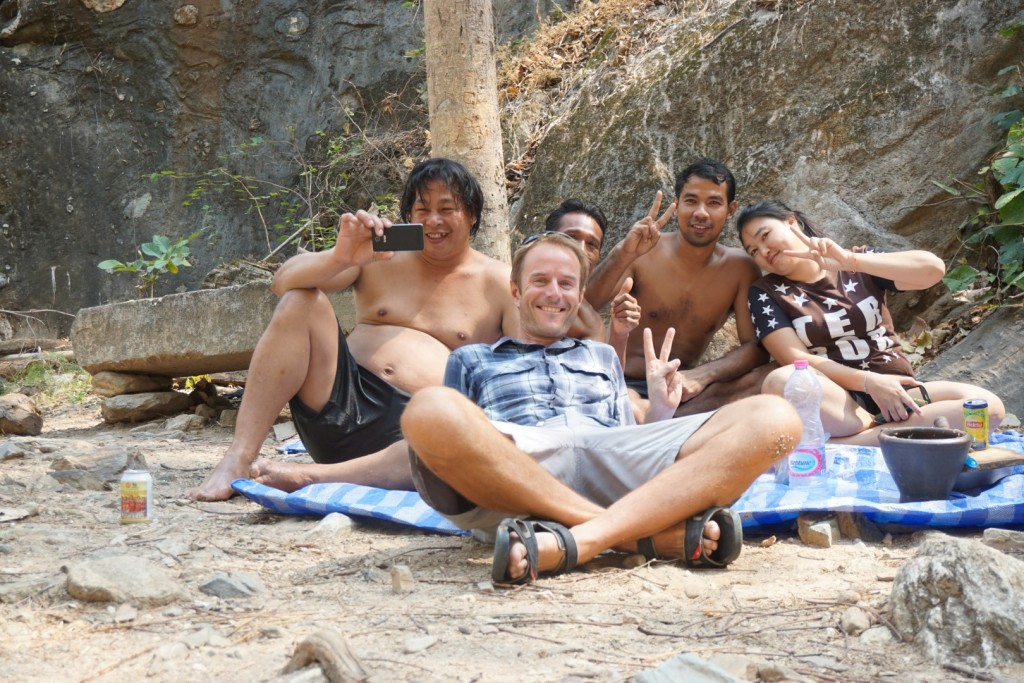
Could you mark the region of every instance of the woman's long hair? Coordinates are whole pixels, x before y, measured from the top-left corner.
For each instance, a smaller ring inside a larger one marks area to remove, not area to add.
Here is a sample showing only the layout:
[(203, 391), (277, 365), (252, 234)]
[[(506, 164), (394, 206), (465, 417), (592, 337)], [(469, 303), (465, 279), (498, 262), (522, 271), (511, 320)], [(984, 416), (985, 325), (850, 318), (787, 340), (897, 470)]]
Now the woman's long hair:
[(777, 200), (765, 200), (758, 203), (744, 206), (739, 212), (736, 219), (736, 227), (742, 242), (742, 231), (745, 225), (754, 219), (764, 217), (772, 218), (785, 222), (790, 216), (794, 216), (804, 233), (810, 237), (825, 237), (815, 222), (801, 212), (791, 209), (783, 203)]

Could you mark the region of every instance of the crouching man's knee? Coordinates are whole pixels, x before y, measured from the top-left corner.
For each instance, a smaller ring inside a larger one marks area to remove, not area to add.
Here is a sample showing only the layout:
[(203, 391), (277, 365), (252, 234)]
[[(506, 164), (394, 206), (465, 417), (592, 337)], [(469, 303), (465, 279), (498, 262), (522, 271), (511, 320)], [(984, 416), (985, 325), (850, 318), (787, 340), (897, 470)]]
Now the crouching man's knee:
[(434, 452), (445, 450), (437, 446), (460, 432), (461, 416), (467, 399), (455, 390), (445, 387), (435, 386), (421, 389), (411, 397), (401, 417), (401, 426), (403, 434), (410, 445), (424, 460), (428, 460)]
[(803, 425), (798, 413), (790, 403), (779, 396), (764, 394), (747, 399), (748, 403), (744, 408), (746, 428), (751, 435), (757, 435), (757, 438), (770, 440), (772, 448), (787, 454), (798, 443), (803, 431)]

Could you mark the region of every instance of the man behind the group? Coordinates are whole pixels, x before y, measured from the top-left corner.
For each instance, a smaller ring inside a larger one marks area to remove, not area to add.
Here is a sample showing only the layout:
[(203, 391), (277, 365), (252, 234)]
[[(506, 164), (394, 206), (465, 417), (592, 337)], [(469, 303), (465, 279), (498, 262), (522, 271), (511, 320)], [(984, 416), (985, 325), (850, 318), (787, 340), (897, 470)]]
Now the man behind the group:
[[(615, 349), (620, 362), (624, 363), (626, 345), (629, 334), (639, 325), (640, 308), (636, 300), (629, 292), (633, 282), (627, 279), (611, 303), (610, 312), (611, 321), (607, 328), (601, 315), (586, 301), (582, 301), (576, 319), (568, 332), (570, 337), (607, 341)], [(606, 216), (598, 206), (574, 198), (565, 200), (546, 217), (545, 230), (564, 233), (579, 242), (587, 258), (590, 273), (594, 271), (600, 259), (607, 222)]]
[[(416, 165), (406, 182), (400, 206), (401, 219), (423, 224), (425, 245), (423, 251), (374, 253), (371, 239), (389, 229), (391, 223), (361, 211), (341, 216), (336, 245), (328, 251), (300, 254), (288, 260), (275, 275), (272, 290), (281, 297), (271, 321), (254, 352), (232, 442), (216, 468), (190, 496), (198, 500), (222, 500), (233, 495), (232, 480), (247, 477), (289, 491), (317, 481), (340, 481), (393, 489), (412, 489), (407, 447), (400, 443), (399, 417), (410, 395), (423, 387), (440, 384), (450, 349), (475, 342), (491, 342), (517, 329), (517, 316), (508, 289), (509, 267), (472, 249), (469, 240), (478, 228), (483, 202), (480, 186), (467, 169), (456, 162), (436, 157)], [(294, 423), (316, 465), (300, 465), (261, 460), (253, 464), (271, 426), (286, 404), (290, 405)], [(355, 294), (356, 324), (346, 337), (325, 294), (352, 286)]]
[(492, 576), (498, 582), (530, 581), (539, 572), (562, 573), (612, 547), (667, 558), (683, 558), (700, 566), (725, 566), (739, 554), (742, 538), (737, 514), (714, 507), (731, 504), (758, 475), (791, 450), (803, 429), (796, 411), (778, 396), (745, 398), (714, 413), (670, 419), (681, 395), (676, 361), (668, 358), (672, 332), (657, 357), (649, 330), (644, 333), (650, 395), (647, 425), (635, 425), (622, 376), (607, 344), (565, 337), (580, 305), (589, 264), (576, 242), (559, 234), (544, 234), (523, 244), (513, 257), (511, 291), (519, 311), (520, 335), (455, 349), (448, 360), (443, 387), (425, 388), (413, 396), (401, 420), (409, 444), (416, 486), (426, 501), (461, 527), (497, 533)]
[[(760, 276), (759, 269), (743, 250), (718, 244), (719, 235), (736, 208), (735, 180), (730, 170), (718, 161), (704, 157), (689, 166), (678, 175), (675, 186), (676, 199), (659, 219), (660, 190), (649, 213), (632, 226), (626, 237), (612, 249), (588, 282), (587, 299), (598, 311), (616, 294), (625, 278), (633, 278), (632, 291), (642, 308), (642, 327), (651, 327), (656, 340), (663, 339), (670, 326), (676, 330), (671, 356), (682, 362), (683, 397), (677, 416), (711, 410), (743, 396), (758, 394), (763, 380), (771, 368), (765, 365), (769, 357), (757, 344), (747, 302), (748, 286)], [(628, 341), (624, 369), (634, 402), (642, 412), (646, 404), (644, 342), (635, 335)], [(715, 334), (726, 322), (733, 312), (740, 345), (715, 361), (697, 365)], [(679, 229), (663, 234), (659, 233), (674, 211)]]

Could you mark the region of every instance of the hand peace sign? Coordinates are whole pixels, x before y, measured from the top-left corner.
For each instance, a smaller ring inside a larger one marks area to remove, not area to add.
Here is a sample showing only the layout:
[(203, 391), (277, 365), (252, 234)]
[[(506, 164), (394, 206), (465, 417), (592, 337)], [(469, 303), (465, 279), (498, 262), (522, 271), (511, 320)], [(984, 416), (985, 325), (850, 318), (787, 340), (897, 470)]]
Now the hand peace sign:
[(663, 197), (663, 193), (659, 190), (648, 214), (637, 221), (632, 227), (622, 243), (622, 248), (625, 253), (637, 257), (643, 255), (652, 249), (660, 238), (660, 232), (675, 212), (676, 204), (674, 199), (668, 208), (661, 216), (657, 218)]
[(783, 250), (782, 255), (812, 260), (824, 269), (833, 272), (855, 270), (853, 252), (845, 249), (829, 238), (812, 237), (805, 234), (799, 225), (789, 221), (789, 227), (805, 246), (807, 250)]
[(674, 327), (670, 327), (666, 332), (659, 356), (655, 354), (653, 339), (653, 334), (650, 328), (644, 328), (643, 335), (647, 382), (649, 398), (652, 404), (658, 403), (670, 416), (678, 406), (682, 397), (682, 379), (678, 372), (680, 364), (680, 359), (669, 359), (675, 332)]

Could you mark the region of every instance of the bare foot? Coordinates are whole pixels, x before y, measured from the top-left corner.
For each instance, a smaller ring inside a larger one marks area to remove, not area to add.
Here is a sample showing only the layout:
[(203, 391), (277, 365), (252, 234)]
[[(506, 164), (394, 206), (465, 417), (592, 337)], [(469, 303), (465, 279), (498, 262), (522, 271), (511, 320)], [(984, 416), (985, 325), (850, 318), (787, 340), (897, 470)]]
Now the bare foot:
[[(684, 552), (685, 524), (682, 524), (655, 535), (652, 540), (658, 557), (668, 559), (684, 559)], [(705, 525), (702, 540), (705, 555), (711, 555), (718, 547), (718, 541), (721, 536), (721, 529), (716, 521), (711, 520)]]
[[(538, 563), (537, 572), (542, 573), (555, 570), (560, 566), (565, 552), (559, 544), (558, 540), (554, 534), (546, 532), (538, 532), (536, 536), (538, 548)], [(527, 553), (526, 547), (515, 532), (510, 532), (509, 560), (507, 572), (511, 581), (523, 576), (528, 570)]]
[(287, 492), (293, 492), (312, 483), (316, 483), (308, 468), (319, 466), (315, 465), (298, 463), (286, 463), (274, 460), (260, 458), (251, 467), (249, 475), (256, 482)]
[(231, 484), (234, 480), (248, 476), (249, 466), (237, 458), (225, 455), (217, 465), (214, 470), (200, 486), (189, 491), (187, 496), (194, 501), (213, 501), (226, 500), (235, 495), (235, 491), (231, 488)]

